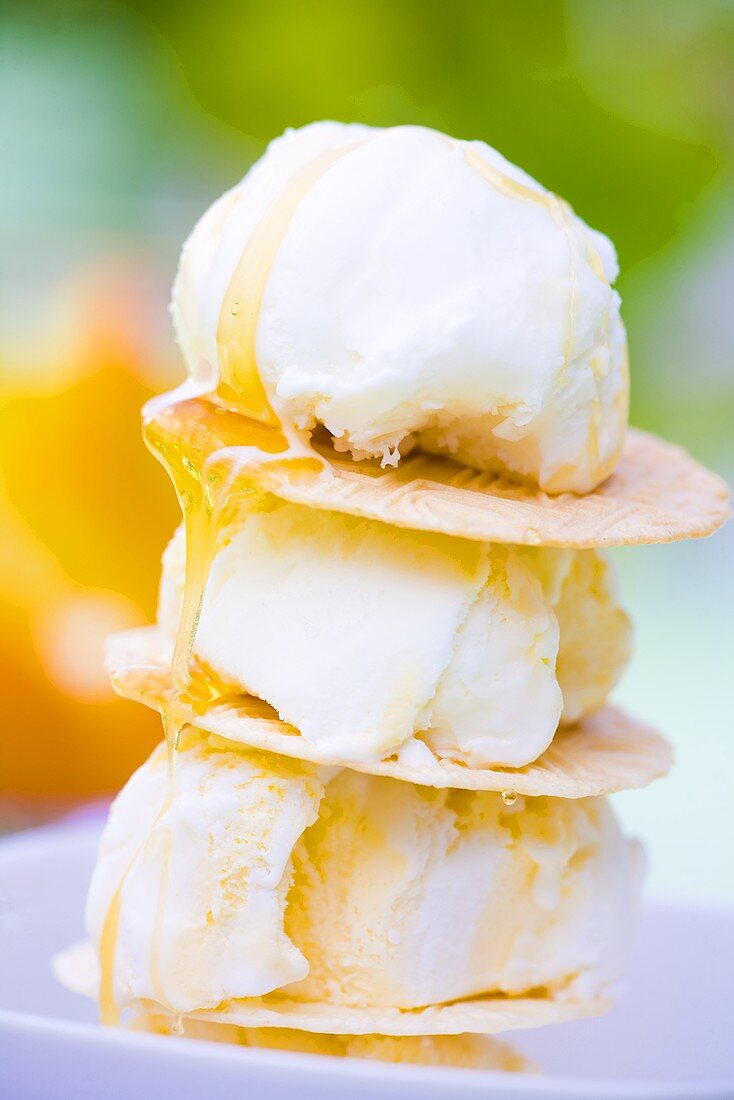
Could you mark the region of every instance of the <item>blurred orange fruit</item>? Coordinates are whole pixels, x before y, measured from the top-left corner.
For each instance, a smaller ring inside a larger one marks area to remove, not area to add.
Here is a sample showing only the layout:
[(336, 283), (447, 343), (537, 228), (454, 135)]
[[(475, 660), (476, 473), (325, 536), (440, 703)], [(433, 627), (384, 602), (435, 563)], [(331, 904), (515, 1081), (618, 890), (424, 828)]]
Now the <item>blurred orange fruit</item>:
[(114, 263), (64, 288), (63, 347), (50, 349), (45, 362), (37, 336), (33, 354), (40, 366), (30, 374), (12, 365), (0, 382), (0, 658), (3, 730), (0, 740), (0, 789), (6, 793), (89, 794), (116, 790), (161, 736), (158, 717), (141, 708), (114, 698), (101, 663), (107, 633), (141, 623), (154, 616), (160, 554), (179, 517), (175, 497), (161, 469), (145, 449), (140, 432), (140, 407), (173, 376), (175, 359), (160, 330), (166, 319), (165, 309), (153, 319), (149, 273)]

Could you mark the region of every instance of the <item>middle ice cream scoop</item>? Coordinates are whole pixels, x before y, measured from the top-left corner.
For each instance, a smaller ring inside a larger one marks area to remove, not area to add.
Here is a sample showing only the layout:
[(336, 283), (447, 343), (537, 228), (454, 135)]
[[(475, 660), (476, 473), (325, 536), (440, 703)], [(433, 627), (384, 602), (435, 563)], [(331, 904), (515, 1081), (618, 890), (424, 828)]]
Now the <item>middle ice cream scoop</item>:
[[(112, 987), (118, 1008), (155, 1004), (179, 1014), (274, 992), (307, 1005), (414, 1008), (476, 996), (538, 992), (587, 998), (610, 991), (624, 962), (639, 885), (638, 849), (624, 838), (604, 799), (519, 799), (510, 807), (494, 792), (441, 791), (343, 770), (336, 773), (231, 746), (190, 729), (184, 732), (173, 775), (175, 798), (171, 795), (164, 751), (160, 749), (131, 779), (114, 804), (101, 843), (87, 908), (87, 927), (102, 957), (103, 985)], [(116, 936), (109, 934), (117, 898)]]
[[(498, 765), (518, 767), (536, 759), (549, 744), (560, 722), (570, 723), (602, 706), (628, 655), (630, 623), (618, 603), (614, 574), (607, 560), (596, 552), (505, 547), (392, 528), (380, 523), (266, 500), (264, 506), (225, 531), (212, 566), (195, 643), (195, 655), (226, 684), (265, 700), (328, 758), (367, 763), (400, 752), (418, 760), (430, 750), (473, 766)], [(159, 619), (171, 639), (178, 625), (185, 574), (185, 542), (179, 531), (164, 556)]]

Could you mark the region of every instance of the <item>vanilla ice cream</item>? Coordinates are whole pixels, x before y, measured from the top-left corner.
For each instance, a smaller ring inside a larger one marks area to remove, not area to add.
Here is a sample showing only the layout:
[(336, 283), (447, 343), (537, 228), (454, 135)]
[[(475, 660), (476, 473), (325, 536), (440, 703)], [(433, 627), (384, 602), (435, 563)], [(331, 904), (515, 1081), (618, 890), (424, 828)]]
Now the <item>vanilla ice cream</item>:
[[(244, 179), (207, 211), (184, 246), (171, 304), (177, 334), (191, 373), (222, 379), (223, 321), (235, 359), (252, 337), (255, 368), (279, 417), (306, 430), (323, 423), (341, 449), (393, 463), (414, 443), (483, 469), (505, 470), (531, 479), (550, 492), (591, 490), (610, 473), (621, 450), (627, 418), (628, 390), (626, 340), (613, 283), (619, 270), (613, 246), (605, 236), (589, 228), (561, 201), (483, 142), (458, 141), (414, 125), (384, 129), (322, 121), (285, 134), (273, 143)], [(238, 266), (247, 249), (249, 264), (241, 300), (233, 289)], [(230, 403), (237, 405), (236, 389), (229, 388)]]
[(283, 913), (287, 896), (292, 849), (302, 830), (315, 821), (324, 786), (312, 769), (277, 757), (211, 752), (191, 734), (191, 744), (178, 754), (174, 791), (169, 791), (165, 747), (160, 746), (117, 796), (105, 830), (87, 902), (87, 925), (98, 945), (117, 887), (123, 883), (115, 957), (114, 987), (119, 1004), (140, 997), (174, 1005), (182, 1011), (214, 1004), (230, 996), (255, 995), (306, 976), (308, 963), (283, 930)]
[(160, 748), (132, 778), (114, 804), (102, 839), (87, 906), (88, 930), (99, 949), (113, 897), (119, 896), (119, 927), (112, 957), (114, 998), (120, 1007), (153, 1001), (178, 1014), (217, 1006), (224, 1001), (276, 992), (304, 1002), (412, 1008), (490, 993), (518, 994), (539, 989), (592, 996), (608, 990), (619, 975), (637, 902), (639, 863), (637, 847), (625, 840), (604, 800), (519, 799), (510, 807), (495, 793), (436, 790), (347, 771), (327, 771), (238, 748), (187, 728), (175, 764), (175, 798), (170, 797), (164, 752)]
[[(630, 624), (619, 606), (611, 566), (597, 552), (512, 548), (393, 528), (376, 522), (265, 499), (263, 506), (227, 529), (213, 562), (194, 652), (224, 682), (265, 700), (328, 758), (357, 762), (375, 761), (395, 753), (426, 753), (426, 742), (437, 753), (478, 767), (489, 765), (521, 766), (536, 759), (551, 741), (560, 721), (572, 721), (602, 705), (627, 658)], [(164, 555), (159, 620), (171, 639), (178, 624), (184, 580), (185, 540), (179, 531)]]

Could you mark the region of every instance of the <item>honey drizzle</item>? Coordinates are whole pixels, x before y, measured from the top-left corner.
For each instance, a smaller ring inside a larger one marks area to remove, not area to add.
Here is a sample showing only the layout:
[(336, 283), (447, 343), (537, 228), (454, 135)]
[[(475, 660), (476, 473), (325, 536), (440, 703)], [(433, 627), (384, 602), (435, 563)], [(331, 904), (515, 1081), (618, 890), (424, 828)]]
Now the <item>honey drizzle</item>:
[[(119, 930), (123, 890), (133, 866), (144, 852), (151, 834), (172, 804), (172, 795), (167, 795), (159, 814), (151, 827), (151, 831), (129, 862), (115, 890), (104, 920), (99, 947), (100, 982), (99, 989), (99, 1020), (103, 1026), (116, 1026), (120, 1023), (121, 1012), (116, 1000), (114, 986), (114, 970)], [(151, 949), (151, 980), (156, 997), (164, 1007), (168, 1007), (162, 991), (159, 962), (160, 938), (165, 901), (170, 874), (171, 838), (170, 832), (166, 831), (164, 835), (166, 845)]]
[(323, 152), (302, 166), (276, 193), (249, 239), (225, 294), (220, 313), (217, 334), (219, 373), (217, 396), (222, 404), (252, 418), (276, 427), (287, 435), (289, 426), (276, 415), (258, 368), (256, 353), (256, 335), (265, 287), (275, 258), (298, 206), (311, 188), (334, 163), (364, 143), (363, 140)]
[[(180, 620), (176, 636), (171, 668), (172, 681), (175, 688), (184, 695), (196, 695), (196, 684), (202, 682), (191, 674), (191, 661), (196, 634), (201, 614), (211, 561), (215, 553), (217, 536), (223, 516), (232, 499), (231, 494), (233, 471), (225, 469), (223, 478), (218, 479), (211, 469), (211, 459), (207, 458), (202, 465), (195, 487), (192, 479), (192, 490), (181, 488), (180, 472), (188, 480), (189, 471), (185, 468), (177, 474), (173, 466), (170, 472), (178, 491), (184, 521), (186, 544), (184, 595)], [(190, 545), (195, 552), (187, 552)]]
[[(116, 1025), (121, 1013), (115, 999), (114, 972), (123, 890), (130, 871), (175, 798), (175, 766), (186, 705), (201, 714), (227, 690), (199, 666), (192, 666), (193, 649), (218, 536), (235, 509), (252, 508), (267, 490), (268, 478), (273, 472), (322, 476), (327, 464), (313, 450), (307, 437), (277, 416), (258, 370), (255, 352), (255, 338), (264, 289), (274, 259), (301, 198), (332, 164), (358, 145), (354, 144), (320, 155), (301, 169), (275, 196), (252, 235), (225, 294), (217, 334), (220, 375), (209, 401), (191, 397), (186, 385), (167, 400), (154, 399), (144, 411), (144, 441), (167, 470), (176, 491), (184, 520), (186, 549), (184, 593), (171, 667), (172, 688), (158, 701), (166, 737), (167, 785), (165, 800), (147, 836), (126, 867), (106, 912), (99, 943), (100, 969), (99, 1011), (102, 1024)], [(151, 981), (154, 998), (168, 1009), (160, 966), (161, 941), (169, 883), (172, 842), (170, 830), (164, 832), (163, 862), (151, 947)], [(220, 445), (211, 448), (212, 422)], [(196, 432), (197, 417), (202, 429)]]
[(99, 944), (100, 981), (99, 990), (99, 1015), (100, 1023), (106, 1026), (116, 1026), (120, 1020), (120, 1013), (116, 1002), (114, 988), (114, 966), (119, 929), (122, 890), (133, 861), (131, 861), (113, 895), (106, 913)]
[(164, 991), (160, 965), (162, 936), (170, 881), (172, 845), (172, 836), (169, 828), (162, 831), (163, 854), (161, 875), (152, 936), (150, 962), (151, 986), (154, 999), (163, 1006), (168, 1006), (168, 1002)]
[[(304, 165), (277, 191), (251, 235), (228, 286), (221, 307), (217, 332), (218, 379), (211, 397), (214, 411), (230, 419), (228, 438), (215, 451), (186, 453), (175, 433), (161, 431), (161, 412), (146, 423), (146, 442), (165, 466), (175, 487), (184, 518), (186, 537), (186, 560), (183, 605), (175, 643), (172, 672), (175, 688), (205, 703), (212, 698), (210, 686), (191, 676), (191, 660), (209, 573), (219, 534), (235, 504), (241, 510), (248, 496), (252, 507), (266, 490), (267, 476), (275, 471), (324, 473), (326, 465), (311, 447), (308, 437), (278, 415), (256, 363), (256, 336), (264, 291), (273, 263), (293, 217), (304, 196), (334, 163), (364, 143), (359, 141), (320, 154)], [(239, 416), (239, 423), (231, 424), (232, 413)]]
[[(106, 1026), (117, 1026), (120, 1021), (120, 1009), (115, 998), (114, 973), (123, 891), (133, 866), (144, 853), (154, 831), (174, 803), (175, 795), (175, 761), (181, 731), (185, 723), (183, 717), (176, 719), (178, 709), (173, 697), (162, 710), (166, 739), (166, 792), (162, 805), (147, 834), (127, 864), (108, 906), (101, 932), (99, 946), (100, 981), (98, 998), (100, 1023)], [(161, 925), (170, 872), (170, 831), (165, 831), (166, 842), (151, 950), (151, 976), (154, 990), (161, 991), (159, 972), (159, 951)], [(167, 1006), (161, 992), (161, 1004)]]

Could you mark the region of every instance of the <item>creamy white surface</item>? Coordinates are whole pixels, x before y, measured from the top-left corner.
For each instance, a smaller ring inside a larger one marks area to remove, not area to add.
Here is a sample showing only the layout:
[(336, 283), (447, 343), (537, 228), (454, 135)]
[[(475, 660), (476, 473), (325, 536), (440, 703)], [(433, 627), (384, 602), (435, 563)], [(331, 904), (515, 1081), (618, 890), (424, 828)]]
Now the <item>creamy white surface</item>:
[[(520, 799), (508, 808), (497, 794), (439, 791), (345, 771), (318, 780), (311, 769), (203, 740), (185, 743), (176, 764), (181, 804), (154, 826), (150, 820), (167, 792), (161, 751), (137, 772), (116, 802), (101, 845), (88, 905), (89, 932), (98, 940), (108, 903), (131, 857), (134, 861), (123, 888), (120, 931), (115, 958), (115, 992), (122, 1006), (141, 998), (161, 1001), (180, 1013), (278, 989), (297, 999), (344, 1004), (410, 1007), (495, 991), (518, 993), (539, 987), (587, 996), (608, 990), (620, 976), (637, 905), (640, 865), (638, 848), (623, 838), (605, 800)], [(159, 858), (165, 830), (170, 835), (170, 863)]]
[[(392, 528), (376, 522), (275, 502), (270, 510), (254, 513), (228, 532), (225, 544), (214, 559), (194, 652), (226, 682), (266, 700), (309, 741), (340, 760), (375, 761), (396, 751), (426, 754), (415, 733), (441, 754), (478, 766), (493, 764), (520, 766), (537, 758), (550, 742), (564, 713), (571, 720), (602, 705), (626, 659), (630, 624), (619, 606), (608, 563), (592, 551), (522, 550)], [(180, 531), (164, 554), (159, 620), (170, 637), (176, 633), (183, 589), (185, 543)]]
[[(257, 366), (280, 414), (303, 427), (324, 423), (342, 448), (391, 462), (421, 433), (425, 448), (449, 452), (480, 468), (505, 468), (536, 480), (549, 491), (588, 491), (609, 473), (621, 449), (627, 414), (626, 340), (613, 284), (618, 266), (612, 243), (555, 202), (551, 210), (531, 197), (547, 194), (541, 186), (483, 142), (462, 143), (418, 126), (378, 129), (328, 122), (288, 131), (273, 143), (244, 179), (206, 212), (184, 246), (172, 304), (176, 332), (191, 373), (205, 363), (218, 372), (217, 329), (225, 293), (248, 241), (272, 199), (307, 162), (329, 150), (355, 146), (327, 168), (300, 201), (269, 271), (256, 333)], [(478, 155), (500, 174), (500, 187), (483, 178), (469, 160)], [(520, 183), (532, 199), (501, 191)]]
[(216, 1005), (227, 997), (258, 995), (307, 974), (307, 962), (284, 933), (282, 914), (290, 879), (290, 852), (301, 831), (315, 820), (323, 788), (314, 770), (281, 759), (213, 751), (198, 740), (178, 754), (173, 791), (168, 786), (166, 754), (162, 745), (132, 777), (113, 804), (102, 839), (87, 902), (86, 923), (91, 937), (99, 946), (105, 919), (118, 886), (123, 881), (119, 926), (115, 954), (114, 986), (117, 1002), (122, 1005), (147, 997), (181, 1011)]

